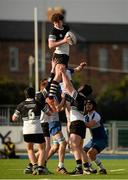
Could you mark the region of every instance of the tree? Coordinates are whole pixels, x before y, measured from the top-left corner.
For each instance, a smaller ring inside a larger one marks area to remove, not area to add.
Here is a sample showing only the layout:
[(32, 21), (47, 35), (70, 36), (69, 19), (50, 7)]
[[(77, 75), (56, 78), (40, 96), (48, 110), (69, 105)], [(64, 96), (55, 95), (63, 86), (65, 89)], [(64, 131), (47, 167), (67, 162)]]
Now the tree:
[(98, 104), (99, 110), (103, 116), (105, 120), (128, 120), (128, 76), (124, 76), (126, 77), (120, 81), (119, 84), (113, 85), (108, 87), (107, 90), (98, 97)]
[(13, 105), (17, 104), (23, 100), (24, 98), (24, 90), (26, 86), (25, 84), (19, 84), (15, 82), (0, 82), (0, 104), (3, 105), (11, 105), (9, 104)]

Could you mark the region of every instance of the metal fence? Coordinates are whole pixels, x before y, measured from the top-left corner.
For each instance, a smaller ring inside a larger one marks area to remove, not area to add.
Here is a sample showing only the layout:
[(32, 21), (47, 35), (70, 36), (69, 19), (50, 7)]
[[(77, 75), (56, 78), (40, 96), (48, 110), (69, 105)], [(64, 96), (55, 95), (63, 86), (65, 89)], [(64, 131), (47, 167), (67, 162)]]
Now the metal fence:
[(0, 126), (5, 126), (5, 125), (9, 126), (13, 126), (17, 125), (18, 126), (22, 125), (22, 121), (20, 118), (18, 122), (12, 122), (11, 118), (13, 113), (14, 113), (15, 108), (17, 107), (13, 105), (0, 105)]
[[(128, 122), (126, 121), (110, 121), (106, 124), (104, 124), (108, 134), (108, 148), (107, 146), (106, 150), (112, 153), (115, 153), (121, 151), (128, 151)], [(14, 113), (15, 107), (14, 105), (3, 105), (5, 106), (0, 106), (0, 126), (20, 126), (22, 125), (22, 121), (20, 118), (18, 122), (12, 122), (11, 119), (12, 114)]]

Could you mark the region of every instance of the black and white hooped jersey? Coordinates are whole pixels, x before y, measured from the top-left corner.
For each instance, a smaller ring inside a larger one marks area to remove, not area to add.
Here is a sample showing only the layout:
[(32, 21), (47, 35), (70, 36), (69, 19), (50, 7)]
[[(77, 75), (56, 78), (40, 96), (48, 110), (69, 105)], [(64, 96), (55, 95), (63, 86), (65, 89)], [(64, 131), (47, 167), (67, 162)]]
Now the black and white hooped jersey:
[(103, 124), (102, 119), (100, 115), (100, 114), (95, 111), (94, 111), (90, 114), (85, 115), (85, 123), (91, 121), (91, 120), (95, 120), (96, 122), (96, 123), (93, 127), (89, 128), (93, 139), (106, 139), (107, 137), (107, 135)]
[[(56, 41), (58, 41), (64, 39), (64, 38), (66, 34), (69, 30), (69, 26), (65, 25), (63, 25), (63, 29), (58, 29), (54, 27), (53, 28), (49, 35), (49, 40)], [(65, 43), (66, 44), (63, 44), (57, 47), (56, 48), (54, 52), (54, 53), (59, 54), (64, 54), (69, 55), (69, 44)]]
[(82, 113), (84, 112), (84, 107), (85, 97), (81, 95), (78, 91), (74, 90), (72, 93), (71, 98), (72, 96), (73, 100), (71, 103), (71, 106), (75, 106), (73, 107), (78, 108), (76, 109)]
[(84, 97), (75, 90), (74, 90), (71, 96), (72, 97), (71, 104), (70, 116), (70, 120), (71, 122), (74, 121), (79, 120), (84, 121), (84, 101), (85, 101)]
[(23, 134), (34, 134), (41, 133), (41, 134), (43, 133), (42, 130), (40, 122), (41, 109), (42, 111), (45, 105), (34, 99), (29, 98), (19, 104), (16, 109), (14, 113), (14, 114), (17, 118), (21, 115), (23, 122)]

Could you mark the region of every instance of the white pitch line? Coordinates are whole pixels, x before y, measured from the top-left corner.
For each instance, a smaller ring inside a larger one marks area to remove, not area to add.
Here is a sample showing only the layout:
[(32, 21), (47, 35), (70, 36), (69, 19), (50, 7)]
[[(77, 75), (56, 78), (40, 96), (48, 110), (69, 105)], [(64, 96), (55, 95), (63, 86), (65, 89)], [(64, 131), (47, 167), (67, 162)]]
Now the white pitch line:
[(125, 171), (125, 169), (112, 169), (114, 170), (110, 170), (110, 172), (116, 172), (121, 171)]

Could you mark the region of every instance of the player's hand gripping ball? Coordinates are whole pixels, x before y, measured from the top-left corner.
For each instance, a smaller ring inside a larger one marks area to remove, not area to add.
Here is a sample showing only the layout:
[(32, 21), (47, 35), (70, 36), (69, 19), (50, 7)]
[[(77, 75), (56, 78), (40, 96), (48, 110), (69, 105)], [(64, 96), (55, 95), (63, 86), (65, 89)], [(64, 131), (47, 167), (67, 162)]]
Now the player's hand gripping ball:
[(70, 37), (68, 42), (70, 46), (71, 45), (75, 45), (77, 42), (77, 41), (76, 37), (74, 33), (70, 31), (69, 30), (66, 34), (67, 37)]

